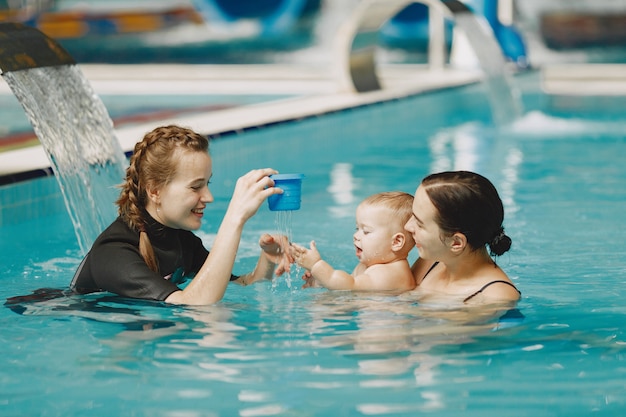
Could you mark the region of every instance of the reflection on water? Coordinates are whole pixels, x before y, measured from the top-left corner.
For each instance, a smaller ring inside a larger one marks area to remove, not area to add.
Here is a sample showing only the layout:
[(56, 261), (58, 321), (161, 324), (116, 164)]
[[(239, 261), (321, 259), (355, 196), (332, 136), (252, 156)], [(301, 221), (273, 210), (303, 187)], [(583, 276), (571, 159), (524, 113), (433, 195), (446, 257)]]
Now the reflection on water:
[(356, 200), (353, 192), (357, 189), (356, 182), (352, 172), (353, 166), (349, 163), (335, 163), (330, 172), (330, 183), (327, 190), (333, 198), (334, 205), (327, 207), (332, 216), (338, 218), (353, 217), (354, 213)]
[(498, 190), (505, 208), (506, 218), (513, 215), (518, 209), (515, 199), (516, 187), (519, 181), (519, 169), (523, 161), (523, 154), (514, 136), (510, 135), (510, 127), (497, 127), (484, 125), (479, 122), (469, 122), (453, 128), (439, 131), (429, 139), (429, 147), (432, 155), (431, 172), (436, 172), (452, 170), (466, 170), (480, 173), (491, 179)]
[[(626, 348), (622, 338), (607, 328), (607, 335), (577, 331), (566, 325), (567, 317), (542, 317), (540, 322), (513, 315), (508, 323), (493, 319), (482, 310), (454, 309), (420, 305), (409, 298), (316, 289), (291, 292), (287, 289), (276, 290), (270, 282), (249, 287), (232, 287), (231, 296), (220, 305), (197, 307), (167, 306), (161, 303), (127, 300), (104, 294), (81, 296), (62, 294), (53, 299), (41, 301), (25, 300), (10, 318), (24, 323), (25, 318), (37, 318), (38, 323), (26, 324), (44, 335), (49, 327), (65, 340), (46, 344), (46, 363), (25, 352), (32, 365), (46, 367), (52, 376), (64, 371), (78, 375), (104, 375), (121, 390), (131, 392), (147, 401), (163, 402), (162, 394), (166, 391), (186, 400), (194, 399), (224, 412), (277, 415), (308, 408), (314, 416), (337, 406), (342, 414), (352, 415), (351, 406), (365, 413), (409, 415), (419, 411), (453, 410), (463, 406), (465, 400), (457, 395), (460, 388), (473, 391), (473, 385), (490, 386), (495, 375), (518, 366), (513, 364), (564, 351), (573, 353), (593, 349), (604, 349), (606, 360), (622, 355)], [(562, 359), (552, 363), (553, 371), (573, 372), (573, 365)], [(539, 376), (551, 360), (547, 357), (527, 371)], [(6, 380), (15, 380), (18, 366), (14, 364), (0, 372)], [(67, 343), (79, 343), (67, 362)], [(584, 364), (590, 383), (596, 380), (589, 365)], [(70, 394), (56, 392), (57, 399), (70, 400)], [(533, 392), (533, 387), (520, 387), (523, 393)], [(12, 330), (2, 338), (12, 338)]]

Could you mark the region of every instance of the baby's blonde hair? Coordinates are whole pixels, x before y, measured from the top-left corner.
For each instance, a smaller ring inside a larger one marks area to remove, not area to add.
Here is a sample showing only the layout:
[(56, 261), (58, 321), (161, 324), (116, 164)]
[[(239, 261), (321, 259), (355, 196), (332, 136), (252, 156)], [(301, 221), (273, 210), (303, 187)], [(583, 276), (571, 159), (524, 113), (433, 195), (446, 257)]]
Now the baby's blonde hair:
[(374, 194), (364, 199), (360, 204), (363, 205), (382, 207), (390, 211), (391, 215), (389, 219), (390, 224), (394, 225), (398, 229), (395, 233), (400, 232), (404, 234), (405, 238), (405, 242), (403, 250), (407, 255), (415, 244), (412, 235), (405, 230), (404, 227), (411, 217), (413, 212), (412, 208), (414, 197), (409, 193), (398, 191), (391, 191)]
[(383, 192), (371, 195), (363, 200), (361, 204), (383, 207), (388, 209), (393, 212), (394, 217), (400, 221), (402, 225), (406, 224), (412, 215), (413, 196), (409, 193), (398, 191), (391, 191), (387, 192)]

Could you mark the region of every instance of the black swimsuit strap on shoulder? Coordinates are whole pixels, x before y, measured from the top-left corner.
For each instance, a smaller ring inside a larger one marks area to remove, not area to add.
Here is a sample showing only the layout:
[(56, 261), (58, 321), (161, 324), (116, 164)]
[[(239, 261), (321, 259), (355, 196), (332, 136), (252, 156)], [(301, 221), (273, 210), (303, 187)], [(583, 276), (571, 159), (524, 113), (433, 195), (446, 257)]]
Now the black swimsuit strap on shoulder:
[(509, 285), (515, 289), (521, 296), (521, 292), (515, 287), (515, 285), (507, 281), (501, 280), (496, 280), (490, 282), (486, 284), (481, 288), (477, 291), (464, 299), (463, 302), (467, 302), (469, 300), (482, 292), (488, 287), (492, 285), (497, 283), (501, 283)]
[(422, 282), (434, 268), (438, 265), (439, 261), (437, 261), (433, 263), (433, 264), (428, 270), (425, 274), (422, 279)]

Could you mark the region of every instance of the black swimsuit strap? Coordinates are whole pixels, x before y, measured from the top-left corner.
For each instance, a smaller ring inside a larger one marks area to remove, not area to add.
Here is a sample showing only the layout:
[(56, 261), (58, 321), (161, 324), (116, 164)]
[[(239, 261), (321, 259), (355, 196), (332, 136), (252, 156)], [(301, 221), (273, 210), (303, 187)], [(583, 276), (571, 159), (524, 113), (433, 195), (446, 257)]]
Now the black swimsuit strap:
[(490, 282), (486, 284), (481, 288), (477, 291), (469, 296), (462, 301), (466, 302), (472, 298), (480, 293), (492, 284), (501, 283), (509, 285), (515, 289), (521, 296), (521, 292), (515, 287), (515, 285), (507, 281), (501, 280), (496, 280)]
[(439, 261), (436, 261), (428, 270), (423, 277), (421, 282), (423, 282), (423, 281), (434, 268), (438, 265)]

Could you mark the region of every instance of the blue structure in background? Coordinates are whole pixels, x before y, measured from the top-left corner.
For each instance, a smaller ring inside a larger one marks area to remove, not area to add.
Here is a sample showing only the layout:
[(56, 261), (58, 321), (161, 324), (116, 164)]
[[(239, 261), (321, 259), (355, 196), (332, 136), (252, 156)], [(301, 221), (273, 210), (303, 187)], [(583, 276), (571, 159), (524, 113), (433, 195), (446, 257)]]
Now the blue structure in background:
[[(381, 39), (384, 44), (411, 50), (424, 50), (428, 47), (429, 29), (428, 5), (420, 3), (413, 3), (405, 8), (381, 28)], [(473, 12), (484, 17), (490, 25), (499, 43), (506, 58), (520, 67), (528, 66), (526, 47), (520, 33), (512, 26), (502, 24), (498, 18), (498, 0), (462, 0)], [(452, 41), (453, 22), (446, 24), (446, 38), (449, 48)]]
[[(148, 2), (138, 2), (134, 7), (121, 7), (116, 3), (106, 1), (92, 2), (99, 7), (87, 7), (89, 2), (64, 4), (60, 1), (42, 5), (35, 9), (5, 8), (0, 0), (0, 21), (15, 21), (37, 28), (48, 36), (60, 42), (78, 62), (85, 63), (97, 62), (133, 64), (151, 62), (218, 64), (253, 63), (266, 62), (268, 58), (267, 52), (289, 51), (309, 46), (312, 42), (316, 15), (320, 12), (322, 0), (193, 0), (183, 5), (172, 2), (171, 7), (154, 7)], [(183, 26), (185, 31), (176, 31)]]
[[(427, 50), (429, 41), (429, 10), (428, 6), (422, 3), (413, 3), (406, 7), (402, 10), (382, 27), (380, 32), (383, 43), (389, 46), (398, 47), (403, 49), (420, 51)], [(449, 48), (451, 44), (453, 23), (447, 21), (446, 28), (446, 38)]]
[(495, 36), (499, 43), (505, 56), (519, 66), (523, 67), (528, 66), (526, 48), (524, 42), (519, 32), (512, 26), (502, 24), (498, 18), (498, 0), (463, 0), (466, 5), (475, 13), (479, 15), (483, 15), (493, 29)]
[(207, 22), (228, 24), (240, 20), (255, 20), (259, 22), (261, 36), (266, 35), (270, 36), (283, 34), (293, 28), (301, 18), (319, 9), (321, 0), (197, 0), (193, 0), (194, 6)]

